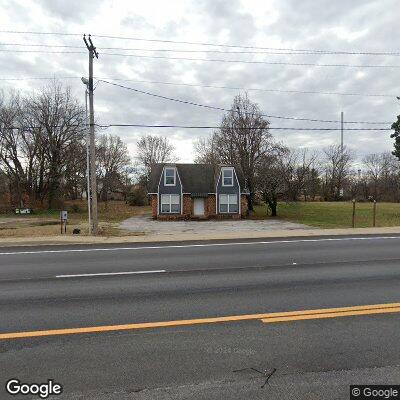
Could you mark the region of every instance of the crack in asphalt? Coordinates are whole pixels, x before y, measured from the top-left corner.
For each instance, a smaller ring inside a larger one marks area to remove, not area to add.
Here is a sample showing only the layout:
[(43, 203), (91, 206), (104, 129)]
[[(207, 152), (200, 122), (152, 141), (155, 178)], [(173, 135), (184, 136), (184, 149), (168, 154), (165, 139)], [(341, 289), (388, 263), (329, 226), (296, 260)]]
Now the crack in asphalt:
[(249, 367), (245, 368), (236, 370), (233, 370), (234, 373), (249, 370), (254, 371), (264, 376), (266, 379), (263, 385), (261, 385), (261, 388), (263, 388), (268, 384), (269, 386), (269, 381), (272, 376), (277, 370), (276, 368), (272, 368), (271, 370), (266, 369), (266, 370), (261, 371), (253, 367)]

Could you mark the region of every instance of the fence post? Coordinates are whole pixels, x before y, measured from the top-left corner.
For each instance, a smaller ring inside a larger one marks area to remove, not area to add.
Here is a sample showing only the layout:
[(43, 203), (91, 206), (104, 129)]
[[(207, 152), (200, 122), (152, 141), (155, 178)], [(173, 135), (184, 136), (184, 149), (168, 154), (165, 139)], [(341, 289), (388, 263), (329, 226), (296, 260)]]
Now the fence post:
[(355, 221), (356, 205), (356, 201), (354, 198), (352, 201), (353, 205), (352, 214), (352, 228), (355, 228)]
[(377, 204), (376, 200), (374, 200), (373, 205), (373, 227), (376, 227), (376, 202)]

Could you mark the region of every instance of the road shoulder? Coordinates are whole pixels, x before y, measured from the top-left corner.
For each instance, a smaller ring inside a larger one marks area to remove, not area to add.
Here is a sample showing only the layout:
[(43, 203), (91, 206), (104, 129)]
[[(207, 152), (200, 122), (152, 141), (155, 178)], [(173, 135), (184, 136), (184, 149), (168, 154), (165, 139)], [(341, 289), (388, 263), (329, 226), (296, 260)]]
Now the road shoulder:
[(103, 236), (94, 237), (86, 236), (45, 236), (16, 238), (14, 237), (0, 239), (0, 247), (54, 245), (61, 245), (94, 244), (100, 245), (115, 244), (144, 243), (156, 243), (205, 241), (226, 240), (237, 240), (285, 238), (302, 238), (325, 237), (339, 236), (384, 235), (400, 235), (400, 227), (382, 227), (380, 228), (328, 229), (310, 229), (280, 230), (261, 232), (238, 231), (213, 233), (156, 235), (136, 236), (105, 237)]
[[(350, 385), (359, 384), (397, 384), (400, 373), (400, 366), (387, 366), (389, 367), (368, 368), (339, 371), (313, 372), (280, 375), (278, 370), (268, 378), (270, 370), (260, 373), (253, 370), (243, 370), (237, 378), (218, 381), (209, 381), (175, 387), (171, 387), (148, 389), (133, 386), (130, 391), (101, 393), (97, 392), (85, 393), (85, 399), (90, 400), (166, 400), (177, 399), (210, 400), (229, 399), (233, 400), (254, 399), (282, 399), (291, 400), (348, 399), (350, 395)], [(79, 393), (61, 396), (61, 399), (70, 400), (81, 398)]]

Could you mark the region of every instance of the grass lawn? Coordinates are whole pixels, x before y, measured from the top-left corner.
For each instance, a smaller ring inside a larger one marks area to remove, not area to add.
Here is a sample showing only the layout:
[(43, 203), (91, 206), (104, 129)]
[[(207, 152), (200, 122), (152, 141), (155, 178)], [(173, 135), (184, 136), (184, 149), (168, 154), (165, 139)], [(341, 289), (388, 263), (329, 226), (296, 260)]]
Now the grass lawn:
[[(6, 237), (45, 236), (51, 236), (60, 235), (60, 229), (59, 210), (52, 211), (37, 211), (29, 215), (0, 214), (0, 238)], [(151, 210), (149, 206), (141, 207), (130, 206), (121, 201), (110, 201), (106, 206), (105, 203), (98, 203), (99, 228), (100, 235), (107, 236), (138, 235), (139, 233), (121, 231), (118, 227), (119, 222), (130, 217), (137, 215), (149, 214)], [(87, 203), (84, 201), (73, 201), (66, 204), (65, 209), (68, 210), (68, 217), (67, 234), (71, 235), (74, 228), (80, 228), (82, 235), (88, 235), (87, 210)]]
[[(347, 228), (352, 226), (352, 202), (296, 202), (290, 203), (280, 202), (278, 206), (278, 218), (294, 222), (322, 228)], [(391, 226), (400, 226), (400, 203), (377, 203), (376, 226), (380, 227)], [(367, 202), (365, 203), (356, 203), (356, 227), (373, 227), (373, 203)], [(266, 216), (266, 209), (265, 205), (255, 206), (255, 213), (254, 218), (258, 219), (271, 218)]]

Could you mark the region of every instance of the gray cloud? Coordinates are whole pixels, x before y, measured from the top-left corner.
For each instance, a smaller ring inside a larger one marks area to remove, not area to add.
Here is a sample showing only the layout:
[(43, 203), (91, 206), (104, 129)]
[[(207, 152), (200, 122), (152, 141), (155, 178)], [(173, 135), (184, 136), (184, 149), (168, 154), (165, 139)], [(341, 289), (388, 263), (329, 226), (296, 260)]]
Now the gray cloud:
[(88, 0), (84, 1), (78, 0), (36, 0), (48, 14), (64, 21), (70, 21), (75, 23), (80, 22), (84, 22), (84, 18), (88, 18), (101, 6), (102, 0)]
[[(255, 6), (250, 10), (237, 0), (231, 2), (219, 1), (185, 2), (184, 8), (176, 6), (176, 12), (166, 15), (159, 9), (163, 2), (150, 4), (148, 12), (131, 9), (127, 1), (119, 18), (114, 17), (115, 4), (105, 0), (100, 7), (89, 2), (85, 3), (41, 0), (39, 9), (50, 18), (39, 25), (37, 15), (32, 15), (29, 7), (18, 3), (16, 9), (0, 6), (2, 12), (18, 30), (89, 31), (93, 33), (189, 41), (220, 42), (267, 47), (275, 46), (301, 48), (357, 50), (389, 50), (397, 48), (393, 40), (396, 22), (395, 1), (362, 0), (341, 2), (280, 0), (273, 3), (278, 15), (275, 22)], [(197, 46), (129, 41), (94, 38), (101, 56), (95, 63), (95, 74), (101, 77), (254, 88), (372, 93), (395, 93), (399, 70), (378, 68), (334, 68), (268, 65), (264, 64), (237, 64), (106, 56), (103, 47), (122, 47), (204, 49)], [(101, 123), (126, 123), (204, 125), (217, 125), (223, 115), (219, 112), (158, 99), (100, 83), (95, 92), (96, 116)], [(259, 91), (249, 91), (250, 98), (257, 102), (265, 114), (330, 119), (339, 119), (340, 111), (344, 111), (346, 120), (366, 120), (393, 121), (398, 111), (399, 102), (389, 98), (276, 93)], [(25, 41), (31, 43), (65, 44), (82, 46), (82, 54), (29, 54), (0, 53), (0, 68), (4, 77), (37, 76), (77, 76), (64, 82), (71, 85), (76, 95), (83, 97), (83, 87), (78, 77), (87, 74), (87, 56), (81, 37), (55, 37), (16, 36), (1, 34), (1, 42)], [(194, 54), (188, 53), (187, 57), (323, 63), (362, 64), (399, 64), (398, 57), (388, 57), (321, 55), (306, 55)], [(128, 86), (186, 100), (228, 108), (237, 90), (190, 87), (128, 82), (119, 82)], [(133, 128), (112, 128), (111, 132), (121, 135), (127, 143), (133, 144), (140, 134), (150, 132), (171, 136), (179, 144), (185, 143), (179, 154), (182, 160), (190, 160), (191, 140), (212, 133), (204, 130), (156, 130)], [(349, 131), (344, 133), (346, 142), (360, 157), (371, 152), (391, 150), (390, 132)], [(275, 137), (294, 147), (304, 146), (318, 149), (339, 140), (339, 132), (291, 132), (274, 132)], [(42, 81), (2, 81), (2, 89), (16, 87), (27, 91), (36, 90), (46, 84)], [(340, 125), (278, 120), (271, 119), (271, 126), (311, 127)], [(93, 21), (84, 25), (84, 17), (90, 7)], [(170, 56), (186, 56), (181, 53), (174, 53)]]

